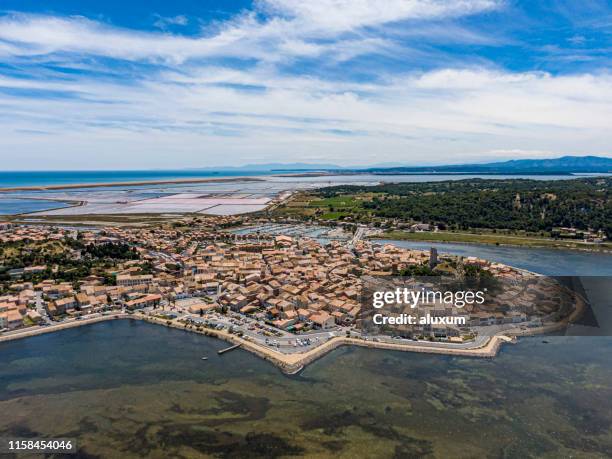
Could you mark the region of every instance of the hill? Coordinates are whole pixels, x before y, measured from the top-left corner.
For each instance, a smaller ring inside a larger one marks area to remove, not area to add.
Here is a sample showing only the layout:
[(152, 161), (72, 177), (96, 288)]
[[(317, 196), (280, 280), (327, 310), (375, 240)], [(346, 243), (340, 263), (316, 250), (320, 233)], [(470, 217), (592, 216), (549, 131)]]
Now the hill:
[(612, 158), (593, 156), (565, 156), (560, 158), (544, 159), (527, 159), (479, 164), (469, 164), (415, 167), (396, 167), (384, 168), (378, 167), (361, 170), (363, 172), (382, 174), (421, 173), (464, 173), (497, 174), (558, 174), (581, 173), (612, 173)]

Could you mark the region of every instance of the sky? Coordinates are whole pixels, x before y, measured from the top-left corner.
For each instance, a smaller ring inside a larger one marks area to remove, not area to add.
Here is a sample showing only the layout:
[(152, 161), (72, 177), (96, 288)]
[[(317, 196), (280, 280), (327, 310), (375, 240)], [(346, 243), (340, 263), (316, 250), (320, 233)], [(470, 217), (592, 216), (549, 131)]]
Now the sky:
[(214, 167), (273, 162), (333, 163), (341, 166), (450, 164), (571, 155), (612, 155), (612, 3), (604, 0), (450, 0), (129, 0), (53, 0), (1, 0), (0, 5), (0, 158), (3, 170), (130, 169)]

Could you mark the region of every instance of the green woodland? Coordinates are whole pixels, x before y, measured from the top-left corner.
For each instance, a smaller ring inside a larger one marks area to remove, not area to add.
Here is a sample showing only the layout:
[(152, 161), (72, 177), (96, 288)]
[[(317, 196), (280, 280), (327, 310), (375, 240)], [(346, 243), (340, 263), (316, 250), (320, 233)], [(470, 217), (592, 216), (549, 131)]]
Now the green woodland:
[(375, 186), (338, 186), (318, 190), (318, 199), (334, 202), (343, 199), (355, 203), (352, 197), (367, 193), (370, 199), (359, 200), (352, 208), (343, 208), (343, 216), (351, 215), (351, 220), (365, 222), (380, 219), (397, 219), (436, 224), (442, 229), (454, 230), (483, 229), (501, 229), (536, 232), (549, 232), (556, 227), (572, 227), (582, 230), (603, 230), (608, 238), (612, 237), (612, 202), (610, 198), (611, 177), (601, 178), (587, 178), (549, 181), (516, 179), (475, 179), (452, 181), (420, 183), (392, 183)]

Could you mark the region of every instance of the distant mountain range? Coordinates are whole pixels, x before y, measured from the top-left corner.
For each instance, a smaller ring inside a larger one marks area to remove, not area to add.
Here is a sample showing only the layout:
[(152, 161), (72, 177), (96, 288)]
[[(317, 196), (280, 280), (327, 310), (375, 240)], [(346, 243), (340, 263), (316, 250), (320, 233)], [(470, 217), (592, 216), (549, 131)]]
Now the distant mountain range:
[(406, 174), (427, 174), (444, 173), (467, 174), (471, 173), (484, 174), (558, 174), (581, 173), (612, 173), (612, 158), (592, 156), (565, 156), (560, 158), (546, 159), (525, 159), (491, 163), (425, 166), (405, 166), (398, 163), (383, 163), (367, 167), (342, 167), (334, 164), (282, 163), (249, 164), (242, 166), (210, 167), (190, 169), (200, 171), (268, 172), (272, 173), (293, 172), (328, 172), (343, 173)]
[(555, 174), (578, 173), (612, 173), (612, 158), (592, 156), (565, 156), (560, 158), (548, 159), (526, 159), (480, 164), (471, 164), (413, 167), (402, 166), (398, 167), (372, 167), (358, 170), (362, 172), (387, 174), (416, 173), (469, 173), (502, 174)]
[(280, 171), (317, 171), (338, 170), (343, 168), (333, 164), (319, 164), (297, 163), (265, 163), (263, 164), (249, 164), (242, 166), (206, 167), (194, 169), (191, 170), (208, 171), (259, 171), (267, 172)]

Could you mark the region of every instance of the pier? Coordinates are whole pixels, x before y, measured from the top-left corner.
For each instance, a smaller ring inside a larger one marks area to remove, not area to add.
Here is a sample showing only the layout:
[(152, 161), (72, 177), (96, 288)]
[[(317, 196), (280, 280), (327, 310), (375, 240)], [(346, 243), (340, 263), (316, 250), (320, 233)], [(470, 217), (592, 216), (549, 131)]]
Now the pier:
[(218, 354), (221, 355), (227, 352), (231, 351), (240, 347), (241, 345), (240, 343), (232, 346), (218, 351)]

